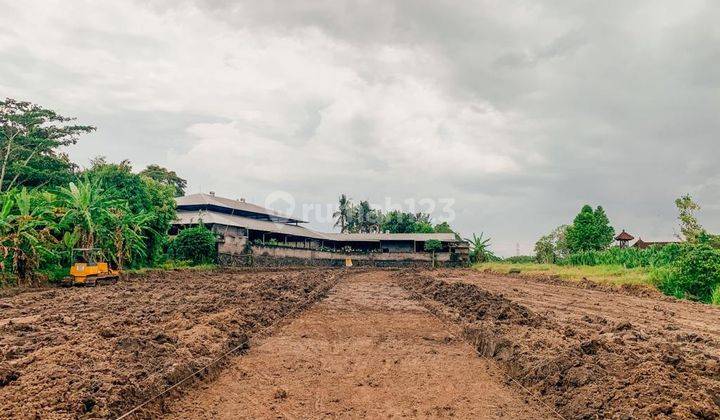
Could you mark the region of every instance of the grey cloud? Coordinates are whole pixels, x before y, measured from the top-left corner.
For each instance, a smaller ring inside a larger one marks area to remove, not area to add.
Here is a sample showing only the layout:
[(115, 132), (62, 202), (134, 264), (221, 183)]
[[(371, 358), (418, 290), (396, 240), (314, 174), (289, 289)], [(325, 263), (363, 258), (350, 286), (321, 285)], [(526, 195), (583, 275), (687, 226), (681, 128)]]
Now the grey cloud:
[[(676, 223), (672, 199), (686, 192), (694, 193), (704, 207), (700, 220), (708, 227), (720, 231), (720, 205), (718, 156), (720, 95), (720, 5), (710, 2), (643, 1), (633, 2), (431, 1), (240, 1), (200, 0), (181, 2), (163, 0), (136, 3), (136, 7), (170, 18), (182, 8), (194, 7), (219, 26), (273, 38), (303, 39), (305, 33), (317, 31), (346, 50), (361, 52), (333, 57), (373, 87), (412, 77), (440, 91), (450, 101), (488, 105), (501, 114), (513, 116), (512, 125), (496, 142), (507, 142), (519, 167), (517, 172), (486, 173), (478, 164), (477, 171), (456, 172), (420, 183), (375, 148), (388, 141), (371, 116), (359, 110), (337, 134), (337, 151), (352, 155), (355, 172), (333, 169), (323, 180), (309, 175), (262, 183), (255, 179), (224, 179), (199, 168), (187, 168), (194, 188), (218, 182), (217, 191), (244, 189), (240, 194), (261, 198), (264, 189), (290, 189), (302, 201), (334, 200), (339, 192), (380, 202), (384, 194), (402, 199), (419, 194), (456, 197), (457, 226), (466, 233), (485, 230), (495, 237), (499, 251), (512, 255), (517, 241), (527, 253), (535, 237), (570, 219), (583, 203), (603, 204), (616, 224), (648, 239), (670, 237)], [(228, 122), (209, 113), (126, 110), (96, 112), (54, 90), (53, 86), (71, 86), (93, 98), (104, 94), (89, 75), (48, 64), (42, 55), (22, 49), (22, 39), (0, 49), (0, 85), (50, 106), (57, 104), (100, 127), (100, 131), (73, 151), (75, 157), (105, 154), (139, 161), (168, 161), (169, 152), (189, 151), (196, 140), (184, 131), (195, 123)], [(285, 98), (287, 125), (271, 126), (240, 118), (233, 120), (250, 132), (314, 154), (313, 141), (323, 127), (323, 112), (341, 98), (307, 96)], [(58, 28), (66, 37), (48, 42), (65, 42), (84, 49), (101, 51), (111, 44), (116, 57), (126, 60), (163, 61), (165, 44), (111, 30)], [(378, 63), (373, 51), (398, 47), (424, 55), (430, 65), (398, 71), (392, 64)], [(460, 142), (469, 150), (484, 144), (482, 138), (459, 139), (440, 122), (430, 134), (449, 144)], [(228, 67), (246, 65), (232, 58), (234, 51), (227, 51)], [(12, 30), (6, 29), (0, 40), (15, 39)]]

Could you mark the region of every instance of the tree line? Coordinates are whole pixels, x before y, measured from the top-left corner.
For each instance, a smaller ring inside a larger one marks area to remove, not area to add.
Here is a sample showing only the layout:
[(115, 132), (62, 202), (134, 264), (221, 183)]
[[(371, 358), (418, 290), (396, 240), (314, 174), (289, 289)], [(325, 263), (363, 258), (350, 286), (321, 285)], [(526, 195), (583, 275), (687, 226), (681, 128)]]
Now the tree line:
[[(340, 194), (338, 201), (338, 209), (332, 214), (335, 221), (334, 226), (344, 233), (376, 233), (383, 232), (395, 234), (410, 233), (453, 233), (458, 240), (462, 239), (459, 233), (454, 230), (447, 221), (434, 224), (430, 215), (422, 212), (415, 213), (393, 210), (385, 213), (378, 209), (373, 209), (367, 200), (361, 200), (357, 205), (345, 194)], [(485, 262), (499, 259), (490, 249), (491, 239), (486, 237), (482, 232), (479, 236), (474, 234), (469, 238), (463, 239), (470, 245), (470, 262)], [(435, 252), (437, 245), (433, 242), (426, 251)]]
[(680, 232), (677, 236), (678, 242), (662, 245), (658, 245), (645, 249), (612, 247), (615, 233), (602, 207), (593, 208), (586, 204), (570, 225), (562, 225), (547, 235), (542, 236), (535, 244), (535, 258), (537, 262), (567, 265), (617, 265), (632, 269), (640, 267), (649, 268), (651, 281), (665, 294), (709, 303), (720, 304), (720, 236), (709, 233), (699, 222), (696, 215), (701, 207), (687, 194), (675, 200), (677, 210)]
[(89, 169), (80, 169), (61, 148), (77, 143), (80, 136), (96, 130), (94, 126), (74, 124), (75, 120), (38, 105), (8, 98), (0, 102), (0, 283), (14, 282), (34, 284), (63, 274), (70, 263), (71, 250), (75, 248), (98, 248), (104, 258), (117, 267), (153, 266), (163, 260), (168, 243), (168, 231), (175, 216), (175, 196), (183, 195), (187, 183), (174, 172), (156, 165), (151, 165), (136, 173), (128, 160), (112, 163), (101, 157), (92, 160)]
[(345, 194), (340, 194), (338, 201), (338, 209), (333, 214), (335, 225), (342, 233), (374, 233), (378, 232), (399, 233), (455, 233), (447, 222), (433, 223), (430, 215), (422, 212), (412, 213), (395, 210), (385, 213), (378, 209), (373, 209), (367, 200), (361, 200), (357, 205)]

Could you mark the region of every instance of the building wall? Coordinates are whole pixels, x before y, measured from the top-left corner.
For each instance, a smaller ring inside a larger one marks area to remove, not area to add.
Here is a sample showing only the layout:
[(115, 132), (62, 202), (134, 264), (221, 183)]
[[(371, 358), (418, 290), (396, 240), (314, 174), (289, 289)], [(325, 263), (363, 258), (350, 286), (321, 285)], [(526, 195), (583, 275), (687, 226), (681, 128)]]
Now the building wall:
[[(346, 258), (351, 258), (354, 266), (397, 267), (430, 267), (432, 259), (431, 254), (410, 252), (406, 253), (390, 253), (346, 254), (304, 249), (297, 249), (251, 245), (252, 254), (220, 254), (219, 261), (221, 265), (238, 266), (321, 266), (344, 267)], [(440, 266), (462, 266), (461, 262), (450, 261), (450, 253), (436, 253), (436, 260)]]

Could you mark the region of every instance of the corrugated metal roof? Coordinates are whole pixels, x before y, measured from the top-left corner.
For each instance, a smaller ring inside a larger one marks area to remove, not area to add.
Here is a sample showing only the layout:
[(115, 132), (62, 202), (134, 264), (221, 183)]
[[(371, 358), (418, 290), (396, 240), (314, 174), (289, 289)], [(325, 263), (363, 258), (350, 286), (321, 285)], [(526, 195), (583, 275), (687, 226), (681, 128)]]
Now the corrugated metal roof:
[(239, 216), (210, 211), (178, 211), (175, 224), (198, 224), (201, 218), (204, 224), (221, 224), (231, 226), (241, 227), (253, 230), (271, 232), (311, 238), (315, 239), (330, 240), (326, 236), (318, 232), (313, 231), (304, 227), (287, 224), (260, 220)]
[(250, 203), (244, 201), (236, 200), (220, 197), (214, 195), (202, 193), (193, 194), (176, 198), (176, 205), (179, 207), (186, 206), (213, 205), (230, 209), (260, 214), (295, 222), (305, 223), (305, 221), (295, 219), (290, 216)]
[(385, 241), (425, 241), (433, 239), (445, 242), (456, 242), (457, 240), (453, 233), (424, 233), (402, 234), (374, 233), (323, 233), (314, 231), (301, 226), (266, 221), (211, 211), (186, 211), (178, 210), (175, 224), (198, 224), (201, 218), (204, 224), (220, 224), (245, 228), (253, 230), (271, 232), (289, 235), (332, 241), (374, 242)]

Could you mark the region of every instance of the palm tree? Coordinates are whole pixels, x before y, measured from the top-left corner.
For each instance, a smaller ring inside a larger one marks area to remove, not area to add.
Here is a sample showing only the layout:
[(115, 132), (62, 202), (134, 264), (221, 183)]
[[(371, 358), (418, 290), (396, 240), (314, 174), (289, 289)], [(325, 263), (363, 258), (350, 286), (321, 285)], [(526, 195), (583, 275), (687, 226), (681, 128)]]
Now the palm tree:
[(350, 219), (352, 215), (352, 210), (351, 212), (353, 206), (351, 200), (347, 198), (345, 194), (342, 194), (339, 198), (339, 206), (337, 211), (333, 213), (333, 218), (337, 219), (334, 226), (339, 227), (342, 233), (347, 232)]
[(483, 262), (488, 261), (496, 257), (489, 249), (491, 238), (483, 238), (485, 232), (480, 232), (482, 233), (478, 236), (473, 233), (472, 239), (466, 238), (465, 241), (469, 242), (471, 251), (470, 256), (471, 262)]
[(368, 201), (364, 200), (359, 203), (357, 209), (356, 216), (357, 218), (358, 230), (363, 233), (369, 233), (372, 229), (372, 225), (373, 211)]
[(49, 203), (45, 198), (29, 192), (24, 187), (21, 191), (8, 193), (3, 198), (3, 202), (0, 208), (0, 270), (5, 270), (4, 261), (8, 256), (12, 256), (12, 271), (15, 272), (20, 282), (28, 280), (34, 285), (35, 281), (34, 271), (38, 268), (42, 257), (54, 255), (50, 247), (55, 240), (50, 231), (53, 226)]
[(58, 191), (59, 203), (65, 213), (60, 224), (74, 227), (80, 236), (80, 246), (86, 248), (93, 248), (96, 243), (98, 232), (104, 226), (103, 222), (112, 218), (111, 209), (116, 203), (102, 189), (96, 182), (92, 182), (87, 178), (76, 183), (70, 183), (68, 187), (61, 187)]

